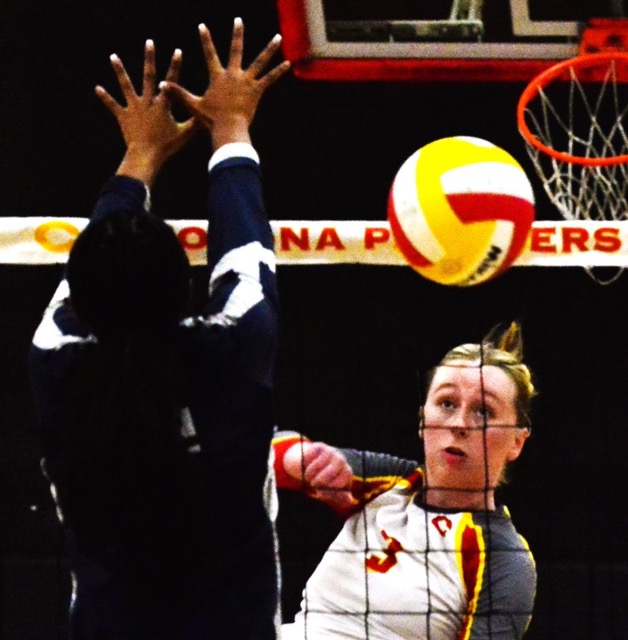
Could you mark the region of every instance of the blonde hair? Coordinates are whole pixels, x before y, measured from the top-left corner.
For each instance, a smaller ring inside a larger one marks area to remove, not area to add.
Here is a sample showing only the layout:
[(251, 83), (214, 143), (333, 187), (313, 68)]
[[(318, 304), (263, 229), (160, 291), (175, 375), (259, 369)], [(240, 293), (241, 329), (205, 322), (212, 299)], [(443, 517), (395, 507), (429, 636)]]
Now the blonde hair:
[(473, 343), (464, 344), (451, 349), (433, 369), (428, 373), (427, 387), (429, 391), (436, 369), (454, 362), (465, 361), (479, 361), (480, 366), (497, 366), (508, 374), (515, 384), (516, 392), (515, 406), (518, 424), (522, 428), (531, 429), (530, 412), (531, 401), (536, 394), (530, 369), (523, 362), (523, 345), (521, 325), (514, 320), (505, 331), (499, 326), (492, 329), (479, 344)]

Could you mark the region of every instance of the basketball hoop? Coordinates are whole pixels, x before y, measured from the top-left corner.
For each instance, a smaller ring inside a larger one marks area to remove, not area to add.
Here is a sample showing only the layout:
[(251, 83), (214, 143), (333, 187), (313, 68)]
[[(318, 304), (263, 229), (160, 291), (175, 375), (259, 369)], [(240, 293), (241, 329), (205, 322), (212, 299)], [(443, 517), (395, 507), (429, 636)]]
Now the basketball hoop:
[[(550, 199), (565, 219), (608, 221), (628, 220), (628, 137), (625, 120), (628, 116), (628, 51), (607, 50), (600, 53), (585, 54), (556, 64), (535, 77), (522, 92), (517, 109), (518, 128), (525, 140), (530, 157)], [(593, 267), (584, 267), (597, 282), (607, 284), (617, 279), (623, 270), (623, 267), (606, 279), (593, 273)]]

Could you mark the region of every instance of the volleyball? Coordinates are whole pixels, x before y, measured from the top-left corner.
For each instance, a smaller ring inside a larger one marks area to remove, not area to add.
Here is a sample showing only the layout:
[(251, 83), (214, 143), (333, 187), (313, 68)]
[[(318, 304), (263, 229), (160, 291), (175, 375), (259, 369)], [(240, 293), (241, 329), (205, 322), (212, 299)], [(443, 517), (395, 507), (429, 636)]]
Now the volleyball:
[(534, 198), (532, 186), (520, 164), (506, 151), (488, 141), (473, 137), (457, 136), (436, 140), (420, 148), (403, 163), (396, 175), (390, 189), (388, 205), (388, 219), (393, 237), (400, 251), (410, 266), (426, 278), (445, 285), (468, 286), (484, 282), (505, 272), (524, 251), (534, 218)]

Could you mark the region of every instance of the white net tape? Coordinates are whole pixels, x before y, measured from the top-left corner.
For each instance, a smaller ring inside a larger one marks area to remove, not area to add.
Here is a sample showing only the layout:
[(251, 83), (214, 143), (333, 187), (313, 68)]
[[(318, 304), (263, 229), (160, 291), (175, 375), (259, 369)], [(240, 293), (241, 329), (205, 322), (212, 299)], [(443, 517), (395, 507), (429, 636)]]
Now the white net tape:
[[(389, 266), (406, 266), (406, 262), (397, 248), (387, 221), (373, 221), (287, 220), (271, 222), (278, 265), (359, 264)], [(526, 248), (516, 261), (514, 266), (559, 267), (605, 266), (628, 267), (628, 220), (616, 222), (582, 221), (537, 221), (533, 225)], [(64, 263), (74, 239), (87, 222), (86, 218), (66, 217), (0, 217), (0, 264), (19, 265), (47, 265)], [(204, 264), (207, 244), (206, 223), (201, 220), (169, 220), (193, 265)]]
[[(616, 61), (610, 60), (605, 64), (599, 81), (593, 82), (580, 67), (569, 67), (560, 82), (554, 82), (539, 88), (535, 98), (525, 106), (525, 120), (531, 134), (546, 147), (559, 153), (553, 155), (535, 146), (526, 138), (528, 151), (548, 196), (566, 220), (620, 221), (628, 220), (628, 162), (604, 164), (605, 160), (628, 155), (628, 138), (625, 127), (625, 119), (628, 112), (628, 85), (618, 80)], [(618, 269), (609, 277), (602, 278), (588, 266), (584, 266), (592, 277), (602, 283), (613, 282), (621, 273), (622, 269)]]

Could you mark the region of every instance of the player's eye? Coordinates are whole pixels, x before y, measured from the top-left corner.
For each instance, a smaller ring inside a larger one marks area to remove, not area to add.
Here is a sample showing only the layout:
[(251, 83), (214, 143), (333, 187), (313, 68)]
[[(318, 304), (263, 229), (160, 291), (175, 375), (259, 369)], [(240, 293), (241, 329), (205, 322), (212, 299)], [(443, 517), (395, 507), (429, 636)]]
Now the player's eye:
[(475, 411), (477, 416), (484, 420), (488, 420), (493, 418), (495, 414), (493, 410), (489, 406), (485, 405), (480, 405), (482, 406), (477, 407)]

